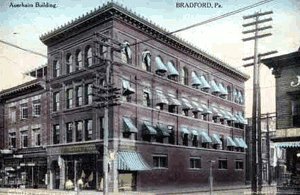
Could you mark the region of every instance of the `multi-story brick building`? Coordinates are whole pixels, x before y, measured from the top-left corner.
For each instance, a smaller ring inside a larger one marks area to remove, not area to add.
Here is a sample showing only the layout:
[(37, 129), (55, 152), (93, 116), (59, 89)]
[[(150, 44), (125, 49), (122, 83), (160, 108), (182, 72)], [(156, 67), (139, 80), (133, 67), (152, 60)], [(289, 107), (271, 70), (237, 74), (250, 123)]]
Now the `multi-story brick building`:
[(300, 100), (299, 96), (300, 88), (300, 78), (299, 74), (300, 68), (300, 49), (298, 51), (266, 59), (262, 61), (268, 67), (273, 69), (273, 74), (276, 80), (276, 111), (277, 115), (276, 128), (276, 132), (275, 136), (272, 140), (277, 143), (277, 146), (281, 148), (285, 148), (286, 154), (285, 153), (286, 162), (285, 164), (286, 168), (282, 169), (281, 182), (278, 182), (278, 188), (279, 192), (294, 194), (299, 194), (300, 190), (299, 186), (300, 182), (300, 115)]
[[(8, 186), (17, 186), (24, 185), (32, 187), (45, 187), (45, 175), (47, 171), (47, 164), (46, 151), (45, 146), (48, 144), (49, 126), (48, 116), (49, 112), (47, 96), (46, 84), (42, 77), (46, 75), (41, 75), (40, 77), (29, 82), (23, 84), (0, 92), (1, 122), (0, 129), (3, 147), (1, 151), (1, 158), (3, 165), (1, 171), (1, 185)], [(38, 72), (46, 70), (44, 66), (38, 70)]]
[[(112, 59), (111, 79), (115, 86), (122, 89), (121, 105), (109, 108), (109, 148), (112, 158), (110, 162), (110, 188), (115, 190), (128, 185), (140, 190), (177, 186), (197, 186), (208, 183), (209, 161), (214, 159), (213, 172), (216, 185), (239, 183), (243, 183), (245, 179), (244, 163), (245, 159), (244, 124), (244, 83), (248, 77), (219, 60), (171, 35), (166, 35), (166, 31), (137, 15), (114, 3), (110, 3), (40, 37), (41, 41), (48, 46), (48, 61), (49, 87), (51, 96), (50, 111), (51, 140), (47, 148), (49, 188), (64, 188), (67, 180), (75, 181), (82, 179), (84, 188), (98, 188), (102, 174), (102, 163), (103, 109), (94, 108), (92, 103), (93, 87), (97, 73), (104, 73), (106, 66), (105, 58)], [(101, 36), (110, 37), (110, 42), (121, 43), (121, 51), (110, 52), (111, 47), (102, 43)]]

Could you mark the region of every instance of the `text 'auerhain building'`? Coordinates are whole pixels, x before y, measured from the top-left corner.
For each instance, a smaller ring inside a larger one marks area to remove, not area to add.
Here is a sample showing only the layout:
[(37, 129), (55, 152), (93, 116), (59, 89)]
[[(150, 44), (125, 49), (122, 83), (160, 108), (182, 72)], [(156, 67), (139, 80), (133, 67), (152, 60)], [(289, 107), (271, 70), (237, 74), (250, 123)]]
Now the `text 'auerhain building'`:
[(115, 3), (108, 3), (42, 36), (41, 40), (48, 48), (48, 76), (47, 89), (49, 93), (50, 108), (49, 123), (50, 130), (49, 143), (46, 148), (47, 158), (47, 173), (48, 189), (64, 189), (67, 182), (73, 183), (81, 179), (84, 189), (99, 189), (102, 177), (104, 109), (95, 107), (95, 93), (94, 84), (100, 85), (105, 74), (108, 60), (112, 62), (110, 78), (114, 86), (121, 89), (120, 104), (109, 108), (109, 151), (110, 155), (109, 178), (110, 191), (130, 188), (134, 190), (160, 189), (164, 188), (207, 185), (208, 181), (210, 161), (213, 160), (214, 185), (243, 184), (245, 180), (245, 151), (247, 147), (244, 140), (246, 121), (244, 117), (244, 83), (249, 77), (219, 60), (173, 36), (150, 22)]

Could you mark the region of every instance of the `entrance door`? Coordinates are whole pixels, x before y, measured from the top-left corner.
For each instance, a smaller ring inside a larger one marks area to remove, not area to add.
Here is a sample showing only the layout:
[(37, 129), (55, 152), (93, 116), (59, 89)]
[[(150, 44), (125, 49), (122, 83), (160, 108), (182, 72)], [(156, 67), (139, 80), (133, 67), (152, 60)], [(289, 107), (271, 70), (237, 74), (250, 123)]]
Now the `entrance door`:
[(124, 172), (122, 173), (123, 172), (119, 173), (119, 190), (122, 191), (129, 191), (136, 190), (136, 172)]

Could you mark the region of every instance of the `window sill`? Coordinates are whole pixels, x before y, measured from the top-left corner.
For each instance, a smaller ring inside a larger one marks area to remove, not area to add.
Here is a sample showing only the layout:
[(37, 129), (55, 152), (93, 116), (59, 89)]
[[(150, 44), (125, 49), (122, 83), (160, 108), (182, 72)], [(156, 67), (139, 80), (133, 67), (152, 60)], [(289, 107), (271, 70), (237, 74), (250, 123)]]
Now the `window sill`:
[(166, 167), (154, 167), (151, 169), (156, 170), (168, 170), (168, 168)]

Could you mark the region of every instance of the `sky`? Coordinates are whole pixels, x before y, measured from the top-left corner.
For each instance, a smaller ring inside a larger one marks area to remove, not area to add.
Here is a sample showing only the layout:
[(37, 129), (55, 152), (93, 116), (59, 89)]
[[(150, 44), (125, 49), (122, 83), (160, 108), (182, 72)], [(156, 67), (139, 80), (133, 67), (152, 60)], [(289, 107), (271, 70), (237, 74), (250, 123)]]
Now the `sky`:
[[(203, 25), (175, 34), (190, 43), (229, 64), (239, 70), (247, 74), (251, 77), (245, 84), (246, 104), (246, 117), (251, 117), (252, 99), (252, 68), (244, 68), (242, 65), (246, 63), (241, 59), (253, 55), (253, 42), (243, 42), (242, 38), (248, 37), (241, 32), (248, 29), (243, 28), (242, 24), (252, 21), (244, 21), (242, 17), (257, 12), (273, 11), (274, 13), (263, 18), (271, 17), (274, 19), (268, 23), (274, 27), (270, 30), (267, 30), (266, 33), (270, 32), (274, 35), (258, 40), (258, 49), (259, 53), (263, 53), (273, 50), (277, 50), (279, 55), (296, 51), (300, 46), (300, 0), (273, 0), (267, 4)], [(23, 2), (23, 4), (33, 4), (40, 1), (29, 0), (0, 0), (0, 39), (43, 54), (47, 55), (47, 47), (38, 39), (41, 35), (82, 15), (107, 2), (107, 0), (53, 0), (41, 1), (56, 4), (56, 8), (48, 8), (34, 7), (30, 8), (18, 7), (10, 7), (11, 4), (15, 4)], [(146, 18), (152, 21), (158, 25), (171, 31), (204, 21), (209, 19), (258, 2), (262, 0), (209, 0), (203, 1), (181, 0), (141, 0), (137, 1), (127, 0), (119, 0), (117, 2)], [(30, 78), (22, 73), (46, 63), (47, 59), (0, 43), (0, 90), (9, 88), (30, 80)], [(274, 78), (269, 69), (262, 65), (261, 70), (261, 81), (262, 113), (275, 112), (275, 85)], [(176, 3), (191, 3), (193, 2), (207, 2), (220, 4), (223, 7), (217, 8), (207, 8), (203, 7), (189, 8), (180, 8), (176, 7)]]

